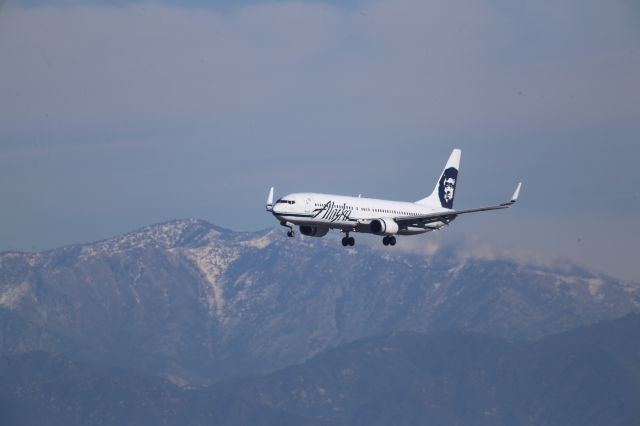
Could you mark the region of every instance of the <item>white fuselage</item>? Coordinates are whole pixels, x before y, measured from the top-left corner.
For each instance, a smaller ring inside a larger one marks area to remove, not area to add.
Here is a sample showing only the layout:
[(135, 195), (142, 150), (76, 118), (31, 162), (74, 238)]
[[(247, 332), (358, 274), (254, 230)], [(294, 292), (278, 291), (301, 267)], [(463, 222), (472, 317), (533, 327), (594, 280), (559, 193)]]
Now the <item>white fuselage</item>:
[[(294, 193), (283, 197), (273, 204), (272, 214), (281, 222), (288, 222), (295, 225), (310, 226), (326, 229), (338, 229), (347, 231), (371, 233), (369, 225), (373, 219), (387, 219), (392, 220), (399, 217), (406, 217), (419, 216), (440, 211), (448, 211), (448, 209), (436, 209), (432, 207), (409, 202), (401, 202), (386, 200), (315, 193)], [(424, 233), (444, 226), (444, 222), (434, 222), (422, 227), (405, 226), (400, 228), (396, 234), (400, 235), (410, 235)]]
[(274, 203), (274, 188), (271, 186), (267, 199), (266, 210), (274, 215), (284, 227), (290, 228), (286, 235), (295, 237), (294, 226), (299, 226), (302, 235), (316, 237), (322, 237), (328, 233), (330, 229), (338, 229), (347, 234), (342, 239), (342, 246), (353, 246), (356, 240), (348, 234), (352, 232), (368, 233), (383, 236), (382, 243), (386, 246), (397, 244), (395, 235), (411, 235), (423, 233), (438, 229), (456, 219), (457, 215), (508, 208), (516, 202), (521, 188), (521, 183), (518, 184), (510, 200), (504, 203), (481, 207), (458, 210), (453, 209), (461, 155), (461, 149), (454, 149), (451, 154), (430, 195), (415, 202), (405, 202), (317, 193), (294, 193), (281, 198)]

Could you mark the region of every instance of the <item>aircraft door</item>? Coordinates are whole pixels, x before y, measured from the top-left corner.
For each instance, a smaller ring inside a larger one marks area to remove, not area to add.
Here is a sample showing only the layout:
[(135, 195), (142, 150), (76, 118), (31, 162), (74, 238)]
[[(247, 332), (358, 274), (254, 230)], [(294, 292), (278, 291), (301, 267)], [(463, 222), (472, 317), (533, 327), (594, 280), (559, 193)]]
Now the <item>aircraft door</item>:
[(312, 202), (311, 198), (306, 198), (305, 203), (305, 212), (308, 213), (312, 212), (313, 210)]

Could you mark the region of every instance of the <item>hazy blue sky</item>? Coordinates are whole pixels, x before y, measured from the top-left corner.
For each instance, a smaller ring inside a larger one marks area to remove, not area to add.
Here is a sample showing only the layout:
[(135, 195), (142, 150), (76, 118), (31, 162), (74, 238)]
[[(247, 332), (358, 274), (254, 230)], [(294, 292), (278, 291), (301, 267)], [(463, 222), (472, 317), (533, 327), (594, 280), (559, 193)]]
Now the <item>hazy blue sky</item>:
[[(503, 201), (519, 179), (525, 182), (521, 201), (513, 210), (460, 217), (452, 228), (491, 245), (531, 253), (532, 258), (566, 257), (619, 277), (640, 281), (639, 250), (640, 218), (640, 4), (636, 1), (425, 1), (196, 1), (180, 2), (7, 1), (0, 15), (0, 249), (39, 250), (70, 243), (93, 241), (155, 222), (184, 217), (198, 217), (235, 230), (256, 230), (276, 224), (263, 208), (268, 187), (274, 184), (277, 193), (316, 191), (416, 200), (429, 193), (452, 147), (464, 149), (456, 205), (461, 208)], [(427, 243), (429, 234), (414, 241)]]

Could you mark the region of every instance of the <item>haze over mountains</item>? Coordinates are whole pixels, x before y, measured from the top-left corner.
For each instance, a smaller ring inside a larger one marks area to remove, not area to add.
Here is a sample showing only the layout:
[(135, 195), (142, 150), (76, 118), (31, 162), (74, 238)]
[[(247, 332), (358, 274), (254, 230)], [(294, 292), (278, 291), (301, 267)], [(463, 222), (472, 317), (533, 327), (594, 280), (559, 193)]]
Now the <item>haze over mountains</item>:
[[(560, 417), (549, 417), (545, 390), (535, 386), (551, 386), (551, 372), (590, 341), (587, 330), (552, 363), (544, 346), (564, 343), (551, 335), (640, 310), (639, 288), (577, 267), (559, 268), (530, 265), (507, 259), (487, 260), (457, 256), (454, 247), (439, 250), (428, 257), (360, 245), (345, 250), (332, 239), (286, 238), (280, 229), (248, 233), (232, 232), (198, 220), (180, 220), (151, 226), (102, 242), (70, 246), (40, 253), (4, 253), (0, 255), (0, 346), (7, 383), (2, 402), (22, 400), (33, 420), (66, 406), (68, 415), (59, 417), (60, 423), (82, 420), (91, 425), (90, 410), (78, 400), (111, 413), (104, 423), (121, 423), (128, 413), (142, 416), (139, 423), (172, 424), (187, 419), (196, 425), (216, 420), (228, 424), (286, 423), (375, 424), (372, 414), (378, 409), (379, 424), (393, 424), (388, 415), (407, 425), (427, 414), (437, 423), (466, 422), (487, 408), (486, 424), (540, 423), (558, 424)], [(626, 381), (610, 385), (617, 402), (638, 395), (637, 371), (628, 365), (633, 355), (610, 358), (611, 352), (584, 360), (585, 364), (615, 369)], [(507, 396), (495, 394), (496, 383), (538, 393), (539, 410), (512, 404)], [(350, 388), (343, 382), (324, 383), (334, 373), (351, 369), (360, 386)], [(381, 364), (366, 355), (386, 347), (403, 359)], [(584, 389), (579, 377), (568, 378), (565, 392)], [(255, 379), (238, 377), (265, 373), (303, 362), (308, 363)], [(510, 382), (525, 364), (537, 371), (525, 370), (520, 383)], [(628, 348), (622, 335), (615, 335), (622, 355)], [(637, 316), (631, 316), (625, 330), (636, 331)], [(188, 392), (175, 386), (213, 385)], [(121, 397), (123, 412), (107, 407)], [(629, 408), (620, 419), (627, 420), (638, 413)], [(389, 383), (388, 397), (375, 383)], [(318, 402), (329, 391), (332, 403)], [(64, 394), (62, 383), (72, 384), (66, 398)], [(452, 384), (474, 382), (470, 389)], [(24, 419), (18, 405), (15, 419)], [(438, 406), (423, 406), (436, 398)], [(386, 412), (380, 398), (390, 403)], [(449, 358), (452, 365), (437, 363)], [(535, 344), (523, 341), (543, 338)]]
[(247, 425), (413, 425), (426, 423), (436, 425), (466, 424), (473, 425), (636, 425), (640, 419), (640, 340), (631, 337), (640, 334), (640, 315), (634, 314), (623, 318), (577, 329), (531, 342), (510, 342), (502, 338), (455, 332), (432, 335), (408, 333), (395, 333), (359, 340), (315, 357), (301, 365), (286, 368), (265, 376), (232, 380), (206, 387), (180, 388), (159, 378), (141, 375), (135, 372), (78, 363), (57, 355), (38, 352), (0, 358), (0, 409), (7, 424), (92, 425), (117, 424), (155, 425), (160, 424), (200, 425), (207, 424)]

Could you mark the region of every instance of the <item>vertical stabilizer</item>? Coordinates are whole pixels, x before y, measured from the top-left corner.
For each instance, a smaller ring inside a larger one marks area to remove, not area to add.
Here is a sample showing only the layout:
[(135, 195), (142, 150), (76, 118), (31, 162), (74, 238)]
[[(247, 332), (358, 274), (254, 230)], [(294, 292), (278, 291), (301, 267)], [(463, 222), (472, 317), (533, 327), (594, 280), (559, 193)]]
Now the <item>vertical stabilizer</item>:
[(454, 149), (451, 154), (440, 177), (437, 182), (435, 187), (431, 195), (416, 202), (418, 204), (425, 205), (436, 208), (443, 208), (452, 209), (455, 193), (456, 186), (458, 179), (458, 173), (460, 165), (461, 153), (461, 149)]

